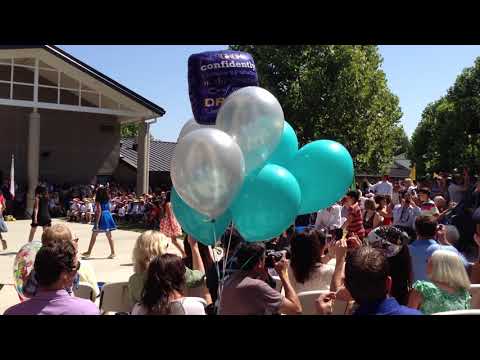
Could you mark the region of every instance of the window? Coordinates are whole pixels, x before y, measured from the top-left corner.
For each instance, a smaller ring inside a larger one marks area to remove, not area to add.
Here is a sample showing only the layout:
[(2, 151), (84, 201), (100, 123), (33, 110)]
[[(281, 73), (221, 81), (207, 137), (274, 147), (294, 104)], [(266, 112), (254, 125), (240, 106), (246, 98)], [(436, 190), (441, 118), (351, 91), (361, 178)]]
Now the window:
[(78, 106), (79, 102), (79, 93), (78, 91), (61, 89), (60, 92), (60, 104), (69, 105), (74, 105)]
[(18, 100), (33, 101), (34, 89), (33, 85), (32, 85), (13, 84), (13, 99)]
[(35, 65), (35, 59), (33, 58), (14, 58), (14, 64), (17, 65), (25, 65), (34, 67)]
[(0, 98), (6, 99), (10, 99), (10, 84), (8, 83), (0, 83)]
[(66, 73), (61, 73), (60, 87), (64, 88), (75, 89), (79, 89), (79, 82), (71, 77), (65, 74)]
[(5, 81), (11, 81), (11, 65), (8, 65), (0, 64), (0, 80)]
[(54, 70), (48, 70), (40, 68), (39, 71), (39, 84), (42, 85), (54, 86), (57, 87), (58, 85), (58, 72)]
[(57, 103), (58, 99), (58, 89), (56, 88), (45, 87), (39, 86), (38, 93), (38, 101), (40, 102), (53, 103)]
[(82, 91), (81, 96), (82, 97), (81, 102), (81, 106), (94, 107), (99, 107), (99, 93), (85, 92)]
[(32, 69), (22, 67), (14, 66), (14, 74), (13, 78), (14, 82), (18, 82), (32, 84), (34, 83), (34, 70)]

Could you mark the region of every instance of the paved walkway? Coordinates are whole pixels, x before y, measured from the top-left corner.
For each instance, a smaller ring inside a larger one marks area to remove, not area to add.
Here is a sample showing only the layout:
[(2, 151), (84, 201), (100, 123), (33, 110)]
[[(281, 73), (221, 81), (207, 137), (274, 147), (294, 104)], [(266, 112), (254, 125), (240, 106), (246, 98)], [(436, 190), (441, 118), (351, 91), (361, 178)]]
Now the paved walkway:
[[(117, 258), (112, 260), (107, 258), (110, 253), (107, 239), (105, 235), (101, 234), (97, 237), (97, 241), (93, 250), (91, 258), (87, 261), (91, 263), (100, 282), (105, 282), (128, 281), (128, 279), (133, 272), (132, 253), (135, 241), (139, 234), (138, 232), (117, 230), (112, 232)], [(0, 251), (0, 284), (13, 284), (13, 264), (16, 254), (21, 247), (28, 242), (28, 237), (30, 229), (30, 220), (21, 220), (14, 222), (6, 222), (10, 232), (2, 234), (8, 243), (8, 249), (5, 251)], [(79, 238), (79, 252), (87, 251), (91, 233), (92, 226), (84, 224), (74, 223), (67, 223), (65, 221), (54, 219), (52, 223), (66, 223), (74, 234)], [(6, 285), (0, 291), (0, 315), (9, 307), (19, 302), (14, 286)], [(38, 228), (34, 238), (40, 240), (42, 232), (42, 228)], [(169, 246), (170, 250), (175, 246)]]

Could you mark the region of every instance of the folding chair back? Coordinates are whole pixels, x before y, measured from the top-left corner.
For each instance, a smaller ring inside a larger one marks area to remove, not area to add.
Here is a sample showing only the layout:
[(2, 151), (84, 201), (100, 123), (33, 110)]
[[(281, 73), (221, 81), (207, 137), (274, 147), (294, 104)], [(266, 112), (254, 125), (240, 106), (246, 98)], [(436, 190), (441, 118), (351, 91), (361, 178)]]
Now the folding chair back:
[[(316, 290), (314, 291), (307, 291), (299, 293), (298, 296), (302, 306), (302, 315), (318, 315), (315, 307), (315, 302), (318, 297), (323, 294), (327, 294), (331, 291), (325, 290)], [(345, 315), (347, 312), (349, 304), (348, 302), (340, 300), (335, 300), (334, 303), (332, 315)]]
[(128, 282), (118, 282), (114, 283), (108, 283), (103, 286), (100, 297), (100, 304), (99, 308), (103, 313), (112, 312), (118, 313), (123, 312), (130, 313), (132, 309), (134, 304), (131, 304), (128, 294)]
[(74, 289), (74, 295), (77, 297), (90, 300), (95, 303), (95, 291), (91, 284), (84, 282), (80, 282), (79, 285), (78, 289)]

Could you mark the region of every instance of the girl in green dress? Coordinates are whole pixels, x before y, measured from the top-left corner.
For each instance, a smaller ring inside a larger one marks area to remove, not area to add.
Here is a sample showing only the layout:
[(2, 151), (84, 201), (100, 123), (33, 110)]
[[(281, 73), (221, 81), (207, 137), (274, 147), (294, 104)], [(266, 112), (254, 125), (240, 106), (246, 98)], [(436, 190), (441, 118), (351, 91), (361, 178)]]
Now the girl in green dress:
[(438, 249), (434, 252), (428, 261), (427, 266), (427, 271), (430, 281), (416, 281), (413, 285), (413, 289), (410, 294), (409, 302), (408, 306), (419, 310), (426, 314), (431, 314), (448, 311), (461, 310), (470, 309), (470, 301), (471, 297), (469, 292), (470, 286), (470, 282), (463, 263), (457, 254), (451, 251)]

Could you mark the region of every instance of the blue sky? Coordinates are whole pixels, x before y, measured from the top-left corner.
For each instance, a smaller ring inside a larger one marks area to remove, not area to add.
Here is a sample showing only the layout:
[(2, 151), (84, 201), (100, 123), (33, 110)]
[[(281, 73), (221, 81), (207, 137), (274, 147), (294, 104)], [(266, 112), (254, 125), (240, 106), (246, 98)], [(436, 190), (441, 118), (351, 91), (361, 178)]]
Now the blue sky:
[[(124, 85), (166, 109), (167, 113), (152, 128), (152, 133), (155, 138), (167, 141), (175, 141), (182, 126), (192, 115), (188, 94), (187, 71), (187, 58), (192, 53), (226, 48), (226, 45), (154, 45), (133, 46), (121, 45), (78, 45), (72, 46), (62, 45), (61, 48)], [(403, 115), (402, 122), (409, 137), (417, 124), (426, 105), (444, 95), (460, 73), (465, 67), (472, 66), (475, 58), (480, 55), (480, 46), (406, 45), (387, 45), (378, 47), (384, 59), (383, 68), (387, 76), (389, 87), (399, 97)]]

